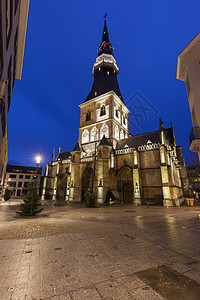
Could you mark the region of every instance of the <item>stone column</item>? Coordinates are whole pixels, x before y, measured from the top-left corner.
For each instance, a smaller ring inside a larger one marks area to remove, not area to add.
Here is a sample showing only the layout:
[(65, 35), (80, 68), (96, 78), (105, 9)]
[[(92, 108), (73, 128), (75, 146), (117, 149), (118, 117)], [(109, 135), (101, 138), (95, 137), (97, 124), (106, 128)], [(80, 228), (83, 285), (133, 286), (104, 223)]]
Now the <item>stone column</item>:
[(55, 202), (56, 202), (57, 190), (57, 183), (58, 179), (59, 167), (60, 169), (59, 163), (57, 166), (56, 175), (54, 179), (53, 192), (52, 200)]
[(168, 168), (166, 164), (166, 151), (164, 146), (161, 146), (160, 149), (160, 153), (161, 167), (160, 165), (161, 173), (162, 186), (163, 196), (163, 206), (170, 207), (168, 206), (173, 206), (171, 194), (170, 185), (169, 179)]

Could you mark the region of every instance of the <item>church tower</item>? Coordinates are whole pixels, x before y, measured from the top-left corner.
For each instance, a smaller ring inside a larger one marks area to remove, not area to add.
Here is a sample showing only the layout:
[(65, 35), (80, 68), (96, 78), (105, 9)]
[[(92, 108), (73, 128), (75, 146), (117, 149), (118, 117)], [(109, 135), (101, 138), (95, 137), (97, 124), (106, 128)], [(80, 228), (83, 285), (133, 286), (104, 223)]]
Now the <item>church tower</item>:
[(109, 40), (108, 30), (107, 29), (106, 17), (105, 15), (103, 33), (101, 42), (98, 49), (98, 56), (93, 67), (93, 76), (94, 78), (91, 90), (84, 102), (80, 106), (81, 111), (80, 114), (79, 142), (86, 153), (89, 156), (93, 154), (95, 150), (95, 145), (100, 143), (104, 135), (115, 149), (118, 140), (126, 138), (129, 136), (129, 126), (128, 119), (129, 111), (124, 103), (118, 83), (117, 78), (119, 70), (113, 55), (113, 47)]

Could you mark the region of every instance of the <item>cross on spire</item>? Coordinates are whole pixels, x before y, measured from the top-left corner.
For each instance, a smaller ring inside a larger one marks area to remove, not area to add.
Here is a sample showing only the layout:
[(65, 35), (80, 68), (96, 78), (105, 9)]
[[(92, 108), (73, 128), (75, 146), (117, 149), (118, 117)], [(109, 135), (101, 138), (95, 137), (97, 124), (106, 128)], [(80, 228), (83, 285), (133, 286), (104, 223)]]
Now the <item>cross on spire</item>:
[(107, 14), (105, 9), (104, 20), (105, 22), (106, 20), (106, 16), (107, 18), (108, 12)]

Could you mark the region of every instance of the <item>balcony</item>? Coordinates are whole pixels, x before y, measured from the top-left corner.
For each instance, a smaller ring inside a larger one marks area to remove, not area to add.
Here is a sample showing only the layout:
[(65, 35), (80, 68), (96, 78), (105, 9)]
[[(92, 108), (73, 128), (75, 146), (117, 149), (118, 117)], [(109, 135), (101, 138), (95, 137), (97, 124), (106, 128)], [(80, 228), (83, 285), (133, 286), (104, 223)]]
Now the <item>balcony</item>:
[(192, 127), (191, 131), (189, 135), (190, 145), (191, 145), (194, 140), (200, 139), (200, 127), (199, 126), (197, 127)]
[(190, 150), (194, 152), (200, 153), (200, 127), (198, 126), (199, 127), (194, 127), (192, 128), (189, 136), (190, 144)]

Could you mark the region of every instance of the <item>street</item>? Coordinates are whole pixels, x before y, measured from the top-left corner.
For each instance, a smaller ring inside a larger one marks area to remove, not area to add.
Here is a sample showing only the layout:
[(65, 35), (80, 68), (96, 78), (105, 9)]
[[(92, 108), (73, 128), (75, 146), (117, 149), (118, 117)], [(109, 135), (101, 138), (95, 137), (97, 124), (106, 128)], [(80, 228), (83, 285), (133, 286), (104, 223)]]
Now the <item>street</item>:
[(200, 299), (200, 221), (199, 217), (200, 207), (173, 207), (169, 208), (156, 206), (145, 207), (147, 206), (119, 205), (103, 206), (96, 208), (86, 208), (83, 203), (74, 203), (64, 207), (55, 207), (45, 204), (43, 212), (39, 216), (28, 218), (18, 217), (15, 212), (19, 204), (18, 200), (0, 201), (0, 253), (1, 257), (0, 264), (0, 300), (9, 299), (51, 299), (55, 300), (62, 299), (118, 299), (122, 300), (131, 299), (141, 300), (146, 299), (158, 300), (165, 299)]

